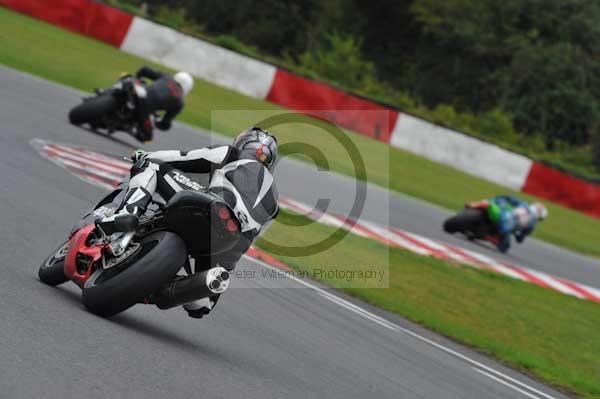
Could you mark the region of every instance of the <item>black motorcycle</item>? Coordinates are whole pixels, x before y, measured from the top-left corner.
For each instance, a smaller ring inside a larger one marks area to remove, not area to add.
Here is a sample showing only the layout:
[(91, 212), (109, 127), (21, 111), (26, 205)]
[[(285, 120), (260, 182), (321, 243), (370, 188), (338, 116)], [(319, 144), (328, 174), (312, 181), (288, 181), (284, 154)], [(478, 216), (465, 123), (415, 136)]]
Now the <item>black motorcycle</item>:
[[(126, 188), (124, 182), (120, 187), (100, 201), (92, 211), (85, 215), (72, 231), (67, 241), (43, 262), (39, 270), (39, 277), (42, 282), (54, 286), (71, 280), (82, 289), (82, 302), (93, 313), (108, 317), (123, 311), (138, 303), (154, 304), (161, 309), (166, 309), (199, 299), (222, 293), (229, 285), (229, 273), (222, 267), (203, 266), (201, 262), (194, 261), (194, 273), (189, 260), (206, 259), (229, 250), (240, 240), (244, 240), (231, 208), (222, 198), (200, 185), (193, 190), (184, 190), (177, 193), (166, 203), (157, 193), (143, 216), (138, 219), (134, 218), (133, 230), (123, 233), (106, 234), (96, 222), (104, 216), (112, 214), (121, 202)], [(186, 271), (184, 275), (177, 275), (179, 270)]]
[(70, 123), (78, 126), (88, 124), (93, 131), (103, 130), (110, 134), (119, 131), (128, 133), (138, 138), (137, 123), (135, 115), (136, 105), (136, 98), (144, 93), (146, 89), (146, 83), (131, 76), (127, 75), (118, 80), (116, 84), (111, 88), (95, 90), (95, 96), (83, 98), (83, 102), (71, 109), (68, 116)]
[(484, 240), (496, 244), (499, 239), (499, 233), (496, 224), (493, 223), (488, 216), (487, 211), (488, 204), (486, 200), (467, 204), (464, 209), (454, 216), (451, 217), (444, 222), (443, 227), (444, 231), (448, 233), (462, 233), (470, 240)]

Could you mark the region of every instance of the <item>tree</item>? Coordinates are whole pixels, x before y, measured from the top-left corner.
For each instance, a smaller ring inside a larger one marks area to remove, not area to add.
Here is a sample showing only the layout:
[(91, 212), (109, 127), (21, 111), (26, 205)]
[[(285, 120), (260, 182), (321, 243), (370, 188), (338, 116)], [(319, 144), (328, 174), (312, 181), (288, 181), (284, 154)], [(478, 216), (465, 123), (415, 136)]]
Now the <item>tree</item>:
[(554, 45), (539, 47), (523, 47), (514, 57), (510, 65), (502, 71), (502, 105), (514, 115), (517, 128), (526, 132), (544, 132), (550, 145), (554, 139), (560, 139), (575, 145), (582, 145), (590, 142), (593, 127), (600, 118), (597, 99), (594, 95), (594, 89), (599, 87), (598, 77), (600, 72), (600, 65), (585, 55), (581, 49), (568, 43), (558, 43)]
[(412, 8), (415, 18), (424, 25), (416, 53), (417, 73), (412, 92), (430, 106), (446, 103), (478, 112), (485, 111), (499, 105), (512, 114), (518, 127), (526, 132), (542, 132), (551, 146), (556, 138), (577, 145), (589, 143), (594, 127), (599, 119), (598, 104), (600, 66), (598, 56), (600, 48), (600, 2), (592, 0), (506, 0), (501, 2), (494, 0), (415, 0)]

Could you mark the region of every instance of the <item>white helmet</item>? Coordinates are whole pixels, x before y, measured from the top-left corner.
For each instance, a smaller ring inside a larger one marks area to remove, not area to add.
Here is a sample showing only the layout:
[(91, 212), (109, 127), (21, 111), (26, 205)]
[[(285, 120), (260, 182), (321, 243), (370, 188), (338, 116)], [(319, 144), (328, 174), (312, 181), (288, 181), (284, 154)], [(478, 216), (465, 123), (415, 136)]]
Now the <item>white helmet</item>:
[(539, 202), (534, 202), (531, 206), (534, 210), (537, 217), (539, 221), (546, 219), (548, 216), (548, 211), (545, 205)]
[(181, 72), (176, 73), (173, 77), (175, 81), (179, 84), (183, 91), (183, 95), (186, 96), (192, 89), (194, 85), (194, 81), (192, 77), (189, 73), (181, 71)]

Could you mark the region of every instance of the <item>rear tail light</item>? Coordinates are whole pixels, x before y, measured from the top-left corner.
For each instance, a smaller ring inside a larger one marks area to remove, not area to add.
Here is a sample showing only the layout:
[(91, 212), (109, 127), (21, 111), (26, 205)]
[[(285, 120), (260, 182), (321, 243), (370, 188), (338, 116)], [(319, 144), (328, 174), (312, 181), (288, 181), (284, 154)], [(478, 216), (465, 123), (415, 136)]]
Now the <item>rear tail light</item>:
[(238, 227), (237, 223), (233, 220), (232, 221), (231, 219), (227, 222), (226, 227), (229, 232), (234, 232), (238, 231)]
[(221, 223), (226, 230), (232, 233), (238, 231), (239, 227), (237, 222), (233, 216), (231, 212), (228, 207), (221, 205), (217, 205), (217, 214), (219, 218)]
[(221, 220), (226, 220), (231, 219), (230, 211), (229, 211), (227, 207), (221, 206), (218, 211), (218, 214)]

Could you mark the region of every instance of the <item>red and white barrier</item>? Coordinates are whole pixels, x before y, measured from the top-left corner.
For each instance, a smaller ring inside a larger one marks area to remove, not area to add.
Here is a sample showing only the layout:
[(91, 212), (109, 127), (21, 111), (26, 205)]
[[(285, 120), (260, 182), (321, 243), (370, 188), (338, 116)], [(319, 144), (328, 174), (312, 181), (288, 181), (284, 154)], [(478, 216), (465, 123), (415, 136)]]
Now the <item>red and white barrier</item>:
[[(336, 124), (403, 149), (515, 190), (520, 190), (558, 203), (600, 218), (600, 185), (587, 182), (482, 141), (419, 119), (335, 88), (327, 84), (301, 77), (261, 61), (230, 51), (138, 17), (133, 17), (123, 12), (91, 0), (0, 0), (1, 5), (105, 42), (126, 52), (157, 62), (175, 69), (188, 70), (195, 76), (255, 98), (264, 99), (294, 110), (314, 110), (315, 115), (326, 118)], [(337, 112), (348, 111), (380, 111), (376, 112)]]
[[(380, 105), (339, 90), (329, 85), (311, 80), (280, 69), (278, 69), (275, 78), (266, 98), (269, 101), (294, 110), (314, 110), (315, 115), (322, 117), (336, 124), (384, 142), (389, 142), (391, 131), (398, 117), (398, 112), (384, 107)], [(361, 111), (380, 111), (378, 112), (359, 112)]]
[(523, 192), (543, 198), (545, 198), (570, 208), (575, 209), (590, 215), (600, 218), (600, 185), (590, 183), (536, 162), (533, 164), (526, 181), (522, 188)]
[(121, 50), (162, 64), (174, 69), (185, 70), (194, 75), (219, 85), (252, 97), (264, 99), (267, 95), (273, 83), (276, 68), (269, 64), (246, 57), (234, 52), (188, 36), (171, 29), (137, 17), (136, 16), (121, 46)]
[[(311, 207), (289, 198), (284, 198), (279, 201), (281, 207), (296, 212), (320, 223), (349, 231), (360, 236), (374, 240), (388, 246), (401, 248), (423, 256), (431, 256), (448, 261), (468, 265), (497, 273), (582, 299), (600, 302), (600, 289), (567, 280), (534, 270), (506, 263), (476, 252), (431, 239), (396, 228), (360, 220), (355, 222), (333, 213), (323, 213), (315, 211)], [(30, 142), (42, 156), (87, 182), (106, 189), (112, 189), (128, 177), (131, 164), (120, 159), (84, 149), (37, 139)], [(283, 270), (290, 271), (289, 267), (270, 255), (253, 248), (247, 255), (257, 258)]]
[(526, 182), (532, 163), (528, 158), (508, 151), (494, 145), (482, 141), (427, 122), (409, 115), (403, 114), (399, 118), (394, 128), (390, 143), (391, 145), (423, 156), (431, 160), (452, 166), (458, 169), (515, 190), (520, 190)]

